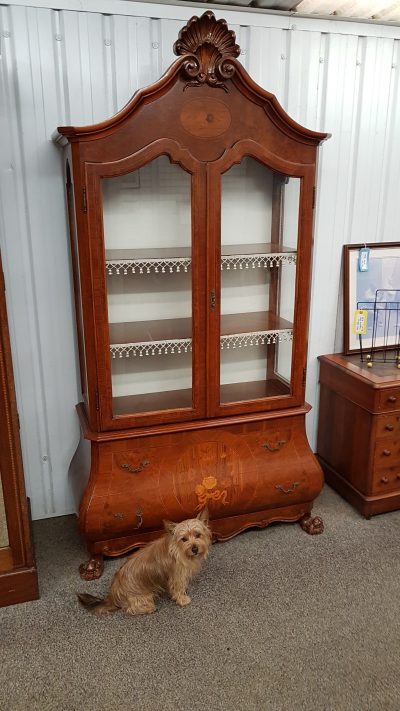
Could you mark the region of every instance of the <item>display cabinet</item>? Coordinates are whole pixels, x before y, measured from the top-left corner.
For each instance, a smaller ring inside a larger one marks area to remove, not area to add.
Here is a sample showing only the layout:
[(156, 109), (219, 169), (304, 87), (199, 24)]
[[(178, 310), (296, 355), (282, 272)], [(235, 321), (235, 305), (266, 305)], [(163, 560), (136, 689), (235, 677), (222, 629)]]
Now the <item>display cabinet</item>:
[(101, 575), (103, 555), (117, 555), (158, 536), (164, 518), (178, 520), (192, 516), (206, 504), (210, 509), (214, 538), (223, 540), (251, 526), (264, 526), (273, 521), (301, 521), (309, 532), (320, 532), (323, 522), (310, 516), (312, 504), (322, 487), (322, 474), (305, 435), (305, 391), (308, 317), (317, 148), (328, 135), (304, 129), (287, 115), (274, 96), (257, 86), (237, 60), (240, 50), (225, 22), (209, 12), (188, 21), (173, 48), (178, 58), (158, 82), (138, 92), (115, 117), (93, 126), (59, 128), (55, 137), (65, 148), (66, 182), (75, 289), (83, 403), (77, 405), (84, 437), (91, 442), (91, 472), (80, 504), (79, 521), (92, 558), (80, 568), (85, 578)]
[(0, 607), (39, 599), (38, 578), (31, 534), (31, 525), (28, 499), (26, 495), (19, 428), (19, 418), (17, 408), (5, 291), (5, 284), (0, 253)]

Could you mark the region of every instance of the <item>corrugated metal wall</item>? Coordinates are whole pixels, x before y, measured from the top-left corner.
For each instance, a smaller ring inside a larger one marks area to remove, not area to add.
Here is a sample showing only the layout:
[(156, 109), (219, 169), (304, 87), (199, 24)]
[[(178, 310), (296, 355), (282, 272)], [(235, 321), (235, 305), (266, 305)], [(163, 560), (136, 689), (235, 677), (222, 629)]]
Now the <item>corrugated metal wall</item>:
[[(50, 140), (56, 125), (86, 124), (105, 119), (123, 106), (138, 87), (154, 82), (173, 60), (172, 46), (182, 25), (194, 12), (192, 8), (96, 0), (70, 0), (40, 3), (48, 7), (35, 8), (33, 1), (0, 4), (1, 63), (0, 162), (0, 235), (5, 274), (26, 476), (34, 518), (68, 513), (74, 510), (67, 471), (80, 436), (74, 409), (78, 394), (73, 302), (60, 153)], [(400, 171), (400, 141), (399, 28), (317, 20), (304, 20), (274, 15), (228, 11), (216, 10), (217, 17), (224, 16), (235, 31), (242, 50), (241, 60), (259, 84), (275, 94), (283, 106), (296, 120), (312, 129), (333, 133), (321, 150), (317, 203), (307, 398), (314, 408), (308, 419), (309, 440), (315, 445), (318, 390), (318, 354), (332, 352), (341, 347), (340, 285), (341, 249), (345, 242), (399, 241)]]

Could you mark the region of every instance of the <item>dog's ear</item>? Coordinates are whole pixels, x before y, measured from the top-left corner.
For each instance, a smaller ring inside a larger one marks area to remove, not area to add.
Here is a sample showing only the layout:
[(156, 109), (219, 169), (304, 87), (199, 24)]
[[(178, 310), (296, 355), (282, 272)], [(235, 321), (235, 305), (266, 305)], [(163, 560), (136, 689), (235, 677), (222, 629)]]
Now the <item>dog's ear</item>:
[(208, 509), (206, 506), (205, 508), (201, 510), (197, 516), (197, 520), (198, 519), (204, 523), (206, 525), (210, 524), (209, 523), (209, 514)]
[(177, 525), (177, 524), (171, 521), (165, 520), (164, 519), (163, 523), (165, 531), (169, 534), (173, 535), (174, 532)]

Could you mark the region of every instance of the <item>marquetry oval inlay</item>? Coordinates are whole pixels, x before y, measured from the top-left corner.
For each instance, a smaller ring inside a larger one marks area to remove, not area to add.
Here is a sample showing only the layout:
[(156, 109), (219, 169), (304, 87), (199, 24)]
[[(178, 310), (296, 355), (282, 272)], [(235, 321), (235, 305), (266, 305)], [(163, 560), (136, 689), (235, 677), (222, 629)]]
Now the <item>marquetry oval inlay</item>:
[(180, 116), (180, 120), (183, 127), (188, 133), (197, 137), (204, 138), (216, 137), (226, 132), (231, 123), (231, 114), (229, 109), (223, 102), (216, 99), (209, 98), (207, 99), (194, 99), (186, 103), (183, 107)]

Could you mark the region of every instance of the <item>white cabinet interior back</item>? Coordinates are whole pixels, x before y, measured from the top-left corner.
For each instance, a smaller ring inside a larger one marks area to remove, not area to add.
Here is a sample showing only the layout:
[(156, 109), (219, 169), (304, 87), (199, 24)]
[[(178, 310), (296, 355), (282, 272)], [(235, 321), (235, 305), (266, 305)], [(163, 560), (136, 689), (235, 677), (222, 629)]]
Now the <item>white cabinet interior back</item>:
[[(68, 235), (60, 153), (50, 140), (55, 126), (92, 124), (112, 115), (125, 104), (137, 88), (155, 81), (173, 60), (171, 47), (184, 21), (201, 9), (109, 0), (106, 5), (102, 0), (43, 0), (37, 9), (33, 1), (8, 0), (7, 5), (0, 4), (1, 57), (0, 62), (0, 238), (3, 258), (26, 478), (34, 519), (74, 511), (68, 468), (80, 436), (74, 404), (80, 399)], [(307, 420), (311, 444), (315, 444), (318, 374), (316, 355), (341, 349), (340, 288), (341, 245), (347, 242), (398, 241), (398, 197), (400, 193), (400, 60), (399, 51), (400, 27), (232, 11), (216, 10), (216, 18), (225, 17), (236, 32), (242, 50), (241, 61), (261, 86), (274, 93), (291, 116), (311, 129), (332, 132), (332, 139), (321, 146), (316, 214), (307, 399), (314, 407)], [(244, 161), (224, 176), (222, 228), (224, 244), (242, 243), (243, 232), (256, 231), (260, 219), (265, 224), (267, 207), (259, 201), (260, 166)], [(152, 200), (155, 178), (158, 197), (180, 221), (179, 241), (188, 247), (190, 177), (166, 161), (166, 172), (152, 171), (152, 165), (124, 179), (140, 185), (140, 199)], [(146, 280), (139, 280), (135, 295), (115, 276), (108, 278), (111, 321), (117, 324), (124, 321), (130, 297), (146, 303), (143, 319), (153, 314), (190, 317), (189, 281), (184, 268), (167, 300), (151, 301)], [(119, 189), (126, 219), (142, 230), (140, 204), (126, 199), (135, 191), (125, 191), (123, 180), (104, 185), (106, 235), (110, 234), (109, 250), (124, 250), (118, 220), (107, 207), (107, 191)], [(222, 352), (222, 382), (234, 382), (236, 372), (243, 381), (243, 367), (253, 381), (263, 369), (262, 352), (253, 348), (244, 361), (240, 349)], [(153, 378), (152, 359), (147, 357), (136, 382), (132, 382), (122, 358), (116, 358), (112, 378), (116, 395), (148, 389)], [(257, 305), (268, 270), (260, 269), (249, 290), (244, 269), (239, 297)], [(191, 383), (191, 358), (184, 351), (180, 356), (187, 366), (174, 372), (173, 361), (165, 367), (165, 389), (174, 389), (176, 377)], [(230, 296), (230, 271), (223, 271), (223, 306), (225, 314), (237, 310)], [(281, 377), (289, 378), (290, 342), (280, 344)], [(249, 206), (245, 222), (235, 220), (234, 204), (240, 200)], [(286, 186), (285, 200), (298, 200), (298, 187), (295, 180)], [(295, 246), (296, 225), (284, 225), (288, 246)], [(241, 186), (241, 170), (251, 176), (252, 189), (244, 194)], [(163, 208), (163, 246), (168, 247), (169, 224)], [(179, 181), (180, 199), (176, 202), (176, 184), (171, 191), (170, 180)], [(280, 307), (290, 317), (292, 299)], [(152, 220), (160, 219), (156, 204)], [(294, 270), (296, 264), (286, 264), (283, 269)]]

